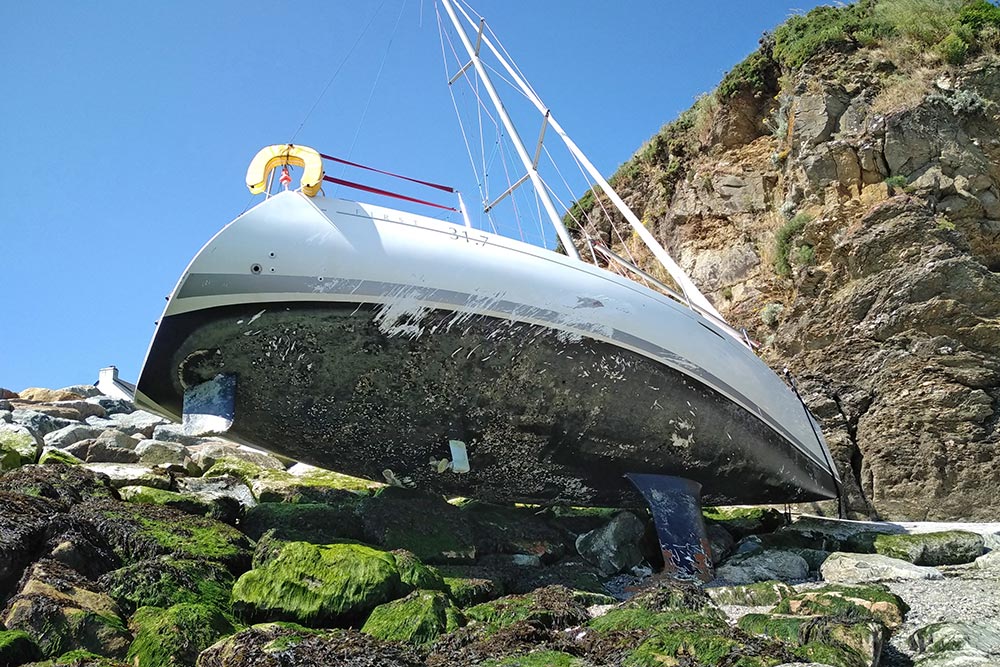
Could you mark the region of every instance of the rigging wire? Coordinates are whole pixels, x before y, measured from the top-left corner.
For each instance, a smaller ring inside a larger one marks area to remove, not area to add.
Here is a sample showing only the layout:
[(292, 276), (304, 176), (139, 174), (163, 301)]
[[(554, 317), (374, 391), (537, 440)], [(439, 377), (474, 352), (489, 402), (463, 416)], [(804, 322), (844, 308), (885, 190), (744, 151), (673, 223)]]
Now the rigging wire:
[(401, 3), (401, 8), (389, 38), (373, 83), (354, 136), (347, 154), (349, 160), (352, 156), (353, 150), (355, 146), (372, 101), (385, 66), (386, 61), (390, 51), (406, 6), (406, 0)]
[(317, 107), (324, 96), (371, 26), (385, 4), (386, 0), (382, 0), (378, 7), (369, 20), (352, 45), (349, 50), (335, 70), (295, 131), (288, 143), (293, 144), (299, 133)]

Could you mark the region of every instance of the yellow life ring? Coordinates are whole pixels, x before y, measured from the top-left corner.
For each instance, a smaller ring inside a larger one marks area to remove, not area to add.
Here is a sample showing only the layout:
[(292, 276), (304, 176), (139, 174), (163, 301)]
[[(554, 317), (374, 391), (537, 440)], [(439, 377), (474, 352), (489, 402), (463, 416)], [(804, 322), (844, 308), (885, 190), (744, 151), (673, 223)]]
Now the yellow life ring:
[(305, 146), (289, 144), (285, 145), (273, 145), (263, 148), (255, 156), (247, 169), (246, 184), (252, 194), (260, 194), (266, 190), (268, 176), (275, 167), (290, 164), (304, 169), (300, 183), (301, 189), (307, 196), (314, 197), (319, 191), (323, 182), (324, 173), (322, 159), (317, 151)]

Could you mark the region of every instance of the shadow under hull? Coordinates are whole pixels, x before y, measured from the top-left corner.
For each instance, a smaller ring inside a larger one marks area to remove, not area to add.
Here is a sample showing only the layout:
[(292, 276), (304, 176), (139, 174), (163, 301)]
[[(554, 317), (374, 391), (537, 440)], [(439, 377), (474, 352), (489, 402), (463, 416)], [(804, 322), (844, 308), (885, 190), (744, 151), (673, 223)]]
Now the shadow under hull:
[[(390, 477), (407, 486), (488, 500), (611, 506), (636, 504), (640, 497), (624, 477), (627, 472), (672, 475), (700, 482), (704, 501), (713, 504), (801, 502), (836, 497), (836, 486), (831, 474), (748, 411), (686, 374), (607, 342), (571, 336), (551, 328), (482, 315), (460, 315), (446, 309), (424, 314), (411, 332), (403, 322), (388, 333), (378, 320), (379, 310), (368, 304), (273, 302), (209, 308), (163, 318), (138, 385), (140, 403), (180, 416), (184, 389), (223, 373), (236, 375), (235, 421), (227, 436), (314, 465), (383, 482)], [(466, 443), (471, 470), (461, 474), (446, 468), (452, 438)]]

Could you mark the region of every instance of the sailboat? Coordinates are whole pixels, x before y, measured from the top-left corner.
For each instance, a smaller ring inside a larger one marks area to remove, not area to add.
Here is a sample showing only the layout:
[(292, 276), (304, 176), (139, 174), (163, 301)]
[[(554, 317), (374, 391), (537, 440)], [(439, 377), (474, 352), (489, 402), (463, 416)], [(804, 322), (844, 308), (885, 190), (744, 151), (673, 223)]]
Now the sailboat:
[[(248, 168), (247, 187), (267, 197), (220, 230), (190, 262), (167, 301), (138, 380), (135, 400), (142, 407), (181, 422), (194, 433), (211, 432), (314, 465), (406, 487), (487, 500), (601, 506), (634, 506), (638, 489), (662, 519), (661, 533), (678, 528), (677, 509), (655, 507), (668, 499), (719, 504), (799, 502), (837, 497), (839, 479), (818, 425), (796, 393), (758, 358), (747, 336), (729, 325), (573, 142), (478, 21), (452, 0), (439, 0), (469, 59), (453, 77), (476, 76), (515, 148), (525, 174), (514, 186), (531, 183), (558, 237), (558, 251), (472, 227), (460, 196), (461, 223), (323, 194), (323, 183), (357, 184), (328, 176), (323, 164), (334, 158), (295, 144), (263, 148)], [(583, 241), (566, 228), (536, 169), (545, 131), (558, 136), (680, 289), (669, 287), (608, 248)], [(482, 60), (488, 52), (538, 111), (544, 128), (534, 155), (520, 139)], [(268, 186), (278, 168), (301, 167), (301, 186), (273, 192)], [(695, 551), (705, 552), (704, 530), (694, 533)], [(440, 191), (449, 189), (425, 180), (407, 179)], [(581, 259), (579, 245), (596, 260)]]

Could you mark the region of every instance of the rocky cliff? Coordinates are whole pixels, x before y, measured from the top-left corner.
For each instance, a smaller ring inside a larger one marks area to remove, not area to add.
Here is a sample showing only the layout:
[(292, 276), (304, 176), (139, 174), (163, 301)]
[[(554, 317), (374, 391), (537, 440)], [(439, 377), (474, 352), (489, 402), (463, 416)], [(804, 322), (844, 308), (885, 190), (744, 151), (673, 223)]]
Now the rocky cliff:
[[(745, 327), (761, 344), (761, 354), (775, 368), (790, 367), (808, 404), (820, 421), (845, 481), (844, 497), (851, 514), (898, 519), (978, 519), (995, 516), (1000, 504), (1000, 459), (997, 455), (1000, 372), (1000, 9), (986, 2), (881, 0), (820, 9), (794, 18), (761, 40), (761, 48), (727, 75), (716, 90), (654, 136), (611, 179), (616, 188), (735, 327)], [(577, 204), (589, 233), (638, 254), (636, 239), (617, 234), (624, 226), (602, 219), (590, 192)]]

